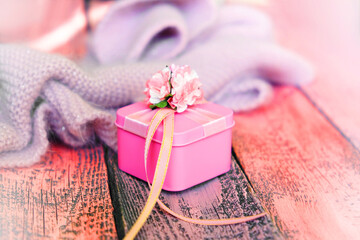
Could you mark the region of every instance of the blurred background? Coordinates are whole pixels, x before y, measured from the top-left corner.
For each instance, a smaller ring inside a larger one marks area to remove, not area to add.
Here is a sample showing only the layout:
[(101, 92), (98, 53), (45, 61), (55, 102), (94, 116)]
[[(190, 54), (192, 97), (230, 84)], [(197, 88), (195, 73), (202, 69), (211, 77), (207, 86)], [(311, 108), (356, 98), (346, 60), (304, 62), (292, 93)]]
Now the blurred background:
[[(346, 57), (350, 58), (359, 49), (360, 15), (360, 0), (319, 0), (315, 1), (309, 0), (228, 0), (226, 1), (218, 1), (219, 4), (243, 4), (253, 6), (269, 14), (274, 24), (277, 39), (283, 44), (308, 56), (318, 61), (322, 58), (336, 58), (335, 55), (342, 58)], [(90, 31), (96, 27), (114, 1), (84, 0), (14, 0), (10, 1), (0, 0), (0, 43), (21, 42), (41, 50), (60, 53), (73, 58), (82, 56), (86, 51), (86, 39)]]
[[(344, 1), (338, 0), (249, 0), (217, 0), (217, 4), (237, 5), (241, 4), (256, 8), (266, 13), (272, 20), (276, 39), (280, 44), (304, 57), (314, 66), (316, 73), (323, 80), (317, 81), (318, 77), (311, 84), (318, 93), (325, 84), (329, 86), (323, 91), (328, 91), (330, 96), (336, 96), (338, 89), (338, 81), (343, 81), (347, 87), (341, 90), (346, 93), (348, 87), (360, 89), (360, 81), (357, 80), (360, 75), (359, 67), (360, 59), (360, 0), (348, 0)], [(82, 0), (14, 0), (10, 1), (0, 0), (0, 43), (21, 43), (43, 51), (62, 54), (72, 59), (82, 59), (86, 54), (88, 49), (87, 44), (89, 37), (114, 3), (116, 1)]]

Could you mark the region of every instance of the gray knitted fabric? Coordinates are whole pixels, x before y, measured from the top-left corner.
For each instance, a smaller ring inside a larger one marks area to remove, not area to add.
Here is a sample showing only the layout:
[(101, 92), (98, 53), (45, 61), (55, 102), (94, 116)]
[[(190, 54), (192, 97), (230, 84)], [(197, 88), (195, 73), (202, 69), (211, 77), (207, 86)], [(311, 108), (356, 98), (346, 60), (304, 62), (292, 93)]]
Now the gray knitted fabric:
[(304, 60), (269, 41), (246, 41), (242, 35), (231, 34), (234, 31), (214, 31), (202, 41), (185, 50), (177, 57), (164, 61), (141, 61), (130, 63), (121, 63), (108, 66), (95, 65), (89, 66), (81, 66), (61, 56), (44, 53), (16, 45), (0, 45), (0, 167), (21, 166), (28, 166), (38, 161), (49, 145), (47, 135), (50, 129), (66, 144), (76, 147), (92, 142), (96, 136), (113, 149), (117, 149), (115, 118), (115, 112), (117, 108), (126, 104), (143, 99), (144, 82), (154, 73), (168, 64), (187, 64), (196, 70), (202, 82), (206, 98), (232, 108), (237, 111), (251, 110), (267, 101), (271, 95), (271, 83), (286, 84), (299, 84), (310, 81), (314, 75), (311, 68)]

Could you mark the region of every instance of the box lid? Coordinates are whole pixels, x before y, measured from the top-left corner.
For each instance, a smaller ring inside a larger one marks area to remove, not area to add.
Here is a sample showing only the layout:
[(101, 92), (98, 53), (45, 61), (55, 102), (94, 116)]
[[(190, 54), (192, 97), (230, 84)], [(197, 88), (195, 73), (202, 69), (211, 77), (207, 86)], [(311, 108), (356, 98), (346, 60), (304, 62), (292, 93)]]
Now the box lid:
[[(230, 128), (234, 125), (233, 118), (233, 112), (231, 109), (212, 103), (208, 102), (203, 104), (198, 104), (190, 107), (185, 111), (181, 113), (175, 112), (175, 122), (174, 131), (173, 146), (179, 146), (186, 145), (201, 139), (223, 131)], [(151, 110), (144, 102), (139, 102), (124, 107), (117, 110), (116, 125), (120, 128), (145, 138), (146, 136), (149, 125), (152, 118), (159, 109)], [(153, 140), (154, 141), (161, 143), (163, 135), (163, 128), (161, 123), (154, 135)]]

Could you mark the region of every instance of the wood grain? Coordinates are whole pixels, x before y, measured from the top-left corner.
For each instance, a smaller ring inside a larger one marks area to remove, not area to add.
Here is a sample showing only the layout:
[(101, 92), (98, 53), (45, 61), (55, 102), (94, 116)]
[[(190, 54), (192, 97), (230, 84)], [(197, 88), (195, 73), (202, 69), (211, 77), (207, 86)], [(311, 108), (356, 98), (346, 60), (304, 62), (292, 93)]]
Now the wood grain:
[[(259, 213), (263, 210), (262, 206), (252, 192), (251, 188), (241, 170), (237, 164), (233, 162), (232, 169), (228, 173), (202, 184), (185, 191), (174, 193), (162, 191), (161, 200), (173, 210), (186, 216), (196, 218), (224, 218), (246, 216)], [(266, 239), (280, 239), (281, 236), (270, 220), (268, 216), (263, 218), (246, 223), (227, 226), (204, 226), (187, 223), (170, 216), (166, 213), (156, 207), (143, 227), (138, 234), (137, 239)], [(145, 204), (149, 191), (146, 183), (131, 176), (119, 170), (117, 164), (117, 156), (113, 151), (109, 150), (108, 163), (112, 199), (115, 209), (115, 216), (119, 237), (123, 237), (130, 228), (137, 218)]]
[[(323, 115), (328, 117), (329, 121), (337, 128), (360, 150), (360, 108), (356, 106), (360, 101), (360, 93), (359, 95), (360, 85), (359, 77), (360, 75), (360, 70), (358, 66), (360, 62), (360, 51), (358, 51), (357, 59), (349, 60), (341, 57), (341, 55), (337, 55), (338, 58), (346, 59), (344, 62), (340, 63), (326, 64), (328, 63), (318, 63), (318, 76), (315, 82), (308, 86), (303, 87), (302, 89), (304, 93), (314, 104), (321, 112)], [(356, 66), (346, 65), (348, 61), (356, 63)]]
[(92, 148), (74, 149), (58, 145), (52, 147), (37, 165), (27, 168), (16, 168), (0, 169), (0, 239), (52, 239), (56, 238), (69, 239), (81, 239), (116, 238), (114, 220), (112, 214), (113, 210), (109, 193), (106, 167), (103, 156), (103, 150), (101, 146)]
[(304, 57), (313, 65), (316, 72), (316, 77), (312, 83), (302, 88), (304, 92), (307, 96), (314, 104), (332, 123), (337, 128), (360, 150), (360, 109), (357, 105), (360, 101), (360, 80), (359, 82), (360, 70), (359, 66), (360, 60), (359, 28), (360, 6), (360, 1), (356, 0), (341, 1), (331, 0), (317, 0), (319, 1), (307, 0), (300, 1), (292, 0), (279, 0), (274, 1), (262, 10), (267, 11), (273, 20), (278, 39), (282, 45), (300, 54)]
[(239, 114), (235, 116), (236, 125), (233, 136), (233, 145), (236, 153), (259, 198), (268, 210), (285, 237), (299, 239), (355, 239), (359, 237), (360, 233), (360, 154), (313, 106), (302, 94), (295, 89), (282, 87), (275, 94), (275, 98), (270, 106), (245, 114)]

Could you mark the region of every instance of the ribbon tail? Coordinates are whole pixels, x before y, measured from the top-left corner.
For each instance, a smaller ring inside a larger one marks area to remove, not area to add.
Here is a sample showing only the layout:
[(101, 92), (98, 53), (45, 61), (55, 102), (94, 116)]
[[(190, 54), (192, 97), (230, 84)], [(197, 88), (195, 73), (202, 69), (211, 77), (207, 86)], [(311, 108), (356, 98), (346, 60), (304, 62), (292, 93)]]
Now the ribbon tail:
[(163, 128), (164, 128), (162, 141), (158, 159), (154, 175), (153, 184), (151, 187), (148, 199), (140, 215), (132, 227), (123, 239), (134, 239), (137, 234), (146, 221), (156, 203), (162, 189), (164, 182), (166, 174), (171, 153), (173, 139), (174, 125), (174, 111), (170, 109), (160, 109), (157, 113), (153, 118), (149, 127), (148, 133), (146, 138), (145, 147), (145, 167), (146, 165), (147, 155), (154, 133), (159, 125), (163, 120)]
[(261, 217), (265, 216), (266, 214), (267, 213), (263, 212), (259, 214), (248, 216), (236, 218), (220, 219), (197, 219), (186, 217), (177, 213), (173, 211), (169, 208), (162, 202), (158, 199), (157, 202), (164, 211), (177, 218), (190, 223), (202, 225), (217, 225), (215, 226), (222, 225), (228, 225), (242, 223), (254, 220)]

